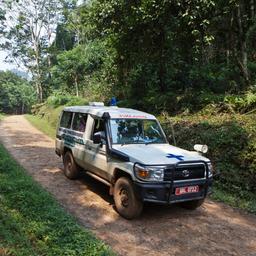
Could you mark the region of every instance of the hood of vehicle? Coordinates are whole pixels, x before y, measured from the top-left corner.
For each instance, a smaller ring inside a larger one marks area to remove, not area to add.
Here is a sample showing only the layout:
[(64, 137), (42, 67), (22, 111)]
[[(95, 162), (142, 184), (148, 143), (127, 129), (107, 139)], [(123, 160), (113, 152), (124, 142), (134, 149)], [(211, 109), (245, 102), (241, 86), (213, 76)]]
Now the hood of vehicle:
[(148, 165), (163, 165), (174, 164), (181, 161), (198, 161), (200, 160), (208, 162), (210, 160), (194, 151), (189, 151), (167, 144), (147, 144), (149, 145), (141, 144), (126, 144), (124, 145), (113, 145), (113, 148), (119, 151), (124, 153), (129, 156), (132, 162), (139, 162)]

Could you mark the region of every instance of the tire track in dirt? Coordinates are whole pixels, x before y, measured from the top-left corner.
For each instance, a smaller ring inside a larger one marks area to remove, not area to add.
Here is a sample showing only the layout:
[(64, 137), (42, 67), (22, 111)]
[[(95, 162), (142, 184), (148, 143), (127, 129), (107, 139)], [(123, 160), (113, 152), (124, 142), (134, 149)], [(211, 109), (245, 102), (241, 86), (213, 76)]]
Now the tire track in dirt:
[(113, 208), (113, 200), (108, 194), (108, 188), (104, 185), (83, 174), (79, 180), (73, 181), (69, 180), (63, 176), (61, 159), (56, 156), (54, 150), (54, 141), (36, 129), (22, 116), (8, 116), (0, 124), (0, 139), (5, 146), (15, 159), (26, 169), (28, 173), (57, 199), (66, 210), (77, 218), (81, 225), (89, 229), (99, 238), (103, 240), (112, 247), (117, 254), (134, 256), (135, 255), (159, 255), (163, 256), (168, 255), (182, 256), (187, 255), (213, 255), (256, 256), (256, 216), (234, 209), (226, 205), (208, 200), (201, 208), (194, 211), (190, 211), (174, 206), (145, 205), (143, 215), (138, 220), (128, 221), (120, 217)]

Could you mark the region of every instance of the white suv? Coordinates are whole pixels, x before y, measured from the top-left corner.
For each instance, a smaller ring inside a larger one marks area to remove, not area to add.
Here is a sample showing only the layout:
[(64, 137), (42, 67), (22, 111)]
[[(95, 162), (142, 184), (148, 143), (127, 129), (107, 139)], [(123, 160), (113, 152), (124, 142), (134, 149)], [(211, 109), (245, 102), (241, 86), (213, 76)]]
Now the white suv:
[[(120, 215), (128, 219), (138, 217), (142, 211), (144, 202), (152, 202), (168, 204), (181, 203), (185, 208), (194, 209), (202, 204), (206, 196), (210, 191), (212, 183), (212, 166), (209, 160), (196, 151), (187, 151), (169, 144), (165, 134), (155, 116), (147, 113), (131, 109), (114, 107), (106, 107), (101, 103), (93, 103), (88, 106), (82, 106), (66, 107), (61, 114), (56, 137), (56, 153), (63, 157), (64, 173), (68, 178), (73, 179), (78, 177), (80, 170), (86, 170), (87, 174), (106, 184), (110, 187), (110, 194), (114, 196), (115, 207)], [(199, 151), (204, 151), (204, 146), (196, 145), (195, 148)]]

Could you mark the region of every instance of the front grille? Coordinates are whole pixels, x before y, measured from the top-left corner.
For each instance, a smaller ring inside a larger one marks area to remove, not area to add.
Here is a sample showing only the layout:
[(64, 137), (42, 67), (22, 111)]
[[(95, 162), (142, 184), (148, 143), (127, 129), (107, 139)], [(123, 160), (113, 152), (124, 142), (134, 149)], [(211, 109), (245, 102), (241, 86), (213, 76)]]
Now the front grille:
[(182, 165), (175, 167), (167, 169), (165, 169), (164, 181), (171, 181), (172, 179), (172, 174), (173, 176), (173, 180), (176, 181), (182, 180), (197, 179), (204, 178), (205, 176), (205, 165), (203, 164), (199, 164), (195, 165)]

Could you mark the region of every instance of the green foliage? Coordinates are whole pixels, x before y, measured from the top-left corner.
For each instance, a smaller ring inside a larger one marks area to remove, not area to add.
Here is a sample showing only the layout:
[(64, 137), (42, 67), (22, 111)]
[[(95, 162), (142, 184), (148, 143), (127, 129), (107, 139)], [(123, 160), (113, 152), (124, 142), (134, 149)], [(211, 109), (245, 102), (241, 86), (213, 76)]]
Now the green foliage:
[[(46, 101), (46, 104), (54, 108), (64, 105), (70, 106), (75, 105), (87, 105), (88, 103), (88, 101), (86, 99), (77, 97), (70, 95), (66, 94), (64, 95), (60, 92), (55, 92), (55, 93), (48, 97)], [(39, 106), (40, 108), (40, 105)]]
[(34, 115), (37, 114), (39, 118), (42, 118), (47, 122), (54, 128), (56, 128), (56, 125), (58, 121), (60, 113), (64, 107), (65, 106), (60, 106), (55, 108), (51, 106), (48, 106), (46, 103), (42, 105), (38, 109), (37, 105), (33, 106), (32, 112)]
[(0, 115), (0, 120), (1, 122), (1, 118), (2, 120), (4, 116), (1, 112)]
[(31, 111), (34, 116), (28, 115), (26, 116), (29, 121), (36, 127), (44, 132), (51, 137), (54, 138), (55, 136), (56, 127), (58, 122), (60, 113), (65, 106), (71, 106), (88, 105), (88, 101), (86, 99), (66, 94), (67, 95), (63, 95), (60, 91), (56, 91), (52, 96), (48, 97), (46, 101), (43, 103), (37, 104), (32, 106), (32, 110)]
[[(208, 104), (220, 102), (226, 92), (236, 93), (245, 87), (244, 74), (248, 67), (237, 57), (241, 49), (232, 50), (241, 43), (235, 34), (232, 41), (225, 44), (219, 42), (223, 39), (222, 31), (230, 30), (225, 25), (231, 19), (230, 15), (238, 8), (244, 15), (240, 20), (245, 26), (250, 19), (247, 8), (243, 9), (232, 1), (227, 3), (201, 0), (191, 1), (169, 1), (145, 0), (138, 2), (95, 0), (86, 3), (75, 10), (67, 19), (66, 28), (77, 35), (77, 44), (70, 50), (61, 52), (56, 56), (57, 61), (53, 69), (54, 84), (72, 94), (78, 89), (74, 89), (75, 84), (78, 83), (79, 93), (87, 98), (106, 101), (110, 96), (115, 96), (121, 101), (120, 105), (129, 105), (133, 107), (158, 112), (165, 110), (171, 112), (196, 111)], [(253, 27), (248, 23), (251, 37), (247, 39), (253, 38)], [(250, 72), (254, 72), (251, 64)], [(226, 50), (227, 56), (222, 55)], [(223, 21), (221, 28), (219, 21)], [(233, 30), (229, 32), (233, 35)]]
[[(230, 94), (239, 96), (241, 92), (250, 90), (255, 83), (256, 79), (255, 56), (255, 37), (256, 33), (255, 14), (256, 4), (252, 1), (224, 1), (190, 0), (186, 1), (148, 0), (136, 1), (98, 0), (86, 1), (81, 5), (77, 7), (77, 1), (37, 1), (31, 8), (27, 7), (28, 0), (22, 0), (17, 2), (11, 2), (1, 8), (0, 18), (5, 26), (1, 26), (2, 32), (6, 39), (6, 43), (1, 46), (11, 51), (14, 57), (24, 62), (33, 74), (39, 98), (47, 98), (55, 90), (93, 100), (107, 101), (111, 96), (116, 96), (119, 100), (132, 106), (161, 112), (162, 110), (180, 112), (186, 110), (192, 112), (209, 103), (216, 103), (216, 99), (204, 101), (199, 94), (203, 91), (214, 97), (215, 94), (225, 95)], [(14, 23), (9, 25), (3, 14), (17, 12), (18, 9), (23, 11), (21, 15), (13, 15)], [(36, 28), (41, 21), (47, 36)], [(200, 100), (199, 104), (193, 103), (195, 96)], [(250, 110), (251, 102), (249, 107), (241, 105), (242, 109)], [(55, 31), (56, 35), (54, 43), (51, 36)], [(188, 103), (182, 103), (179, 98), (184, 98)], [(171, 106), (173, 99), (177, 106)], [(52, 15), (45, 15), (48, 11)], [(250, 97), (246, 101), (254, 100)], [(159, 97), (162, 104), (158, 102)], [(38, 14), (38, 18), (33, 19)]]
[(11, 72), (6, 72), (0, 71), (0, 111), (7, 113), (14, 113), (18, 114), (22, 113), (29, 112), (32, 105), (35, 103), (36, 99), (34, 89), (30, 83), (24, 79), (23, 79)]
[(32, 75), (33, 82), (35, 83), (36, 91), (39, 102), (42, 102), (43, 96), (47, 95), (47, 84), (44, 83), (44, 78), (49, 77), (50, 61), (50, 57), (49, 53), (51, 48), (52, 38), (56, 30), (56, 24), (61, 18), (61, 14), (63, 9), (69, 5), (67, 4), (74, 1), (66, 0), (39, 0), (32, 2), (29, 0), (23, 0), (19, 1), (1, 1), (1, 9), (4, 13), (4, 15), (0, 17), (1, 21), (0, 26), (1, 38), (2, 38), (0, 47), (9, 53), (8, 56), (9, 61), (13, 62), (20, 63), (29, 70)]
[(244, 113), (255, 109), (256, 107), (256, 93), (251, 92), (253, 91), (249, 91), (242, 95), (229, 95), (224, 98), (224, 103), (228, 105), (229, 109), (231, 109), (234, 111), (232, 112), (237, 112)]
[(215, 183), (211, 197), (215, 200), (226, 203), (232, 206), (233, 207), (239, 208), (255, 214), (256, 212), (256, 197), (254, 192), (244, 190), (242, 191), (231, 191), (226, 188), (228, 187), (219, 183)]
[(4, 148), (0, 145), (0, 241), (1, 255), (17, 255), (21, 256), (34, 255), (100, 255), (114, 255), (107, 246), (97, 239), (89, 232), (80, 227), (73, 218), (64, 211), (57, 202), (53, 199), (51, 195), (42, 189), (30, 176), (26, 175), (24, 171), (8, 154)]
[(52, 82), (55, 87), (63, 91), (70, 94), (84, 96), (88, 99), (104, 99), (109, 86), (106, 82), (110, 79), (106, 75), (107, 69), (111, 66), (109, 56), (109, 51), (106, 47), (104, 42), (94, 40), (93, 44), (89, 42), (85, 45), (79, 45), (71, 50), (60, 53), (57, 57), (57, 61), (55, 65), (52, 69)]
[[(208, 157), (213, 161), (216, 169), (220, 171), (221, 175), (218, 182), (228, 190), (231, 192), (239, 194), (245, 191), (255, 191), (256, 165), (255, 158), (256, 160), (256, 128), (256, 122), (253, 115), (248, 115), (248, 116), (237, 114), (234, 115), (226, 114), (219, 115), (202, 113), (189, 116), (182, 115), (184, 116), (169, 119), (169, 121), (173, 123), (175, 131), (177, 144), (179, 146), (187, 149), (192, 150), (194, 144), (207, 144), (209, 147)], [(165, 127), (171, 137), (171, 130), (168, 122), (166, 122)]]
[[(209, 80), (203, 78), (199, 82), (191, 76), (191, 68), (196, 72), (200, 73), (201, 62), (195, 61), (199, 57), (198, 48), (208, 46), (213, 39), (208, 30), (210, 22), (206, 16), (212, 13), (215, 3), (199, 0), (192, 2), (146, 0), (139, 2), (95, 0), (84, 4), (72, 12), (59, 27), (64, 31), (75, 34), (77, 39), (72, 49), (60, 46), (60, 42), (70, 45), (66, 32), (63, 35), (63, 42), (59, 33), (55, 43), (58, 49), (54, 64), (51, 70), (52, 76), (51, 86), (68, 93), (85, 96), (86, 98), (107, 101), (111, 96), (115, 96), (122, 101), (128, 101), (136, 107), (147, 108), (153, 103), (159, 112), (164, 109), (155, 99), (167, 94), (172, 96), (192, 88), (203, 88)], [(168, 107), (171, 98), (163, 97), (163, 105)], [(212, 84), (219, 79), (214, 78)]]

